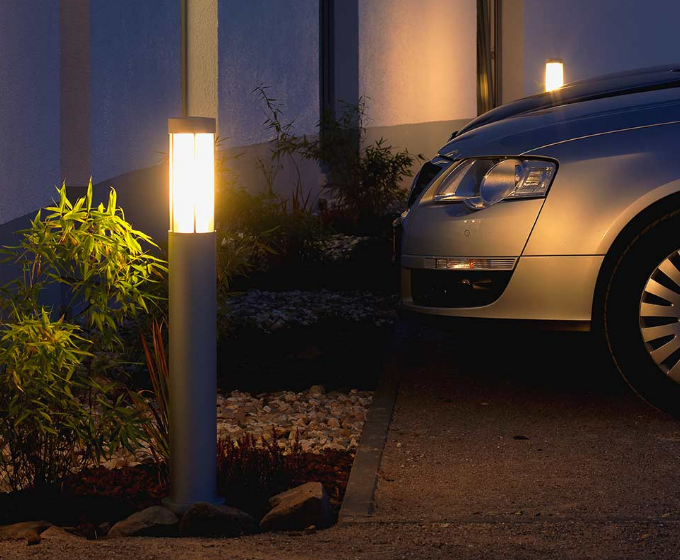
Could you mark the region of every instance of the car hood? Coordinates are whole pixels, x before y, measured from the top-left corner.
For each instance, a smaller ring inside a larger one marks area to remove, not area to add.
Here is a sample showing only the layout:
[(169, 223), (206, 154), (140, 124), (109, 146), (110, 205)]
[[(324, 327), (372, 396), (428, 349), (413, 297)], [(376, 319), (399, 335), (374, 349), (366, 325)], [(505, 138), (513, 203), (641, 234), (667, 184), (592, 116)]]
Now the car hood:
[(558, 89), (551, 92), (545, 92), (511, 102), (491, 110), (472, 120), (456, 134), (461, 135), (475, 128), (519, 114), (561, 105), (652, 90), (680, 86), (680, 62), (679, 64), (658, 66), (616, 73), (569, 83)]
[(473, 128), (457, 136), (439, 151), (440, 155), (455, 159), (487, 155), (519, 155), (552, 144), (592, 135), (638, 127), (680, 121), (680, 87), (648, 90), (637, 93), (604, 97), (532, 110), (511, 116)]

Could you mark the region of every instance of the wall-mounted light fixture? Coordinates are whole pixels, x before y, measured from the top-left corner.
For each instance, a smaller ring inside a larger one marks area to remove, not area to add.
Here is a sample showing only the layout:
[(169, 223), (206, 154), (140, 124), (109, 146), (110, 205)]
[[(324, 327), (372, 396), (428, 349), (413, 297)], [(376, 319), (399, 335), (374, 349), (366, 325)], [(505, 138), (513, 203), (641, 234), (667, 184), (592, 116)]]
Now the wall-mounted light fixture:
[(546, 59), (545, 76), (545, 91), (548, 92), (558, 89), (564, 85), (564, 65), (562, 59)]
[(170, 433), (170, 495), (165, 504), (174, 511), (183, 512), (199, 501), (219, 503), (216, 484), (216, 249), (216, 234), (214, 230), (214, 140), (216, 128), (215, 119), (197, 117), (169, 118), (169, 184), (170, 218), (168, 252), (169, 276), (169, 367)]

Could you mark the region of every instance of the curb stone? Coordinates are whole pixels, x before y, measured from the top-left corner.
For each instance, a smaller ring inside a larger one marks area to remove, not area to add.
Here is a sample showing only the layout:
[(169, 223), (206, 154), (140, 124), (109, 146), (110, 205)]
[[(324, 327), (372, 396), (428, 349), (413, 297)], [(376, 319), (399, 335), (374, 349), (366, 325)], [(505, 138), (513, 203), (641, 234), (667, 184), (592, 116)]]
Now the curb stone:
[(401, 374), (401, 348), (404, 335), (399, 325), (395, 325), (392, 342), (388, 350), (389, 354), (376, 388), (352, 467), (347, 487), (338, 518), (338, 523), (366, 521), (375, 513), (375, 492), (380, 464), (397, 395)]

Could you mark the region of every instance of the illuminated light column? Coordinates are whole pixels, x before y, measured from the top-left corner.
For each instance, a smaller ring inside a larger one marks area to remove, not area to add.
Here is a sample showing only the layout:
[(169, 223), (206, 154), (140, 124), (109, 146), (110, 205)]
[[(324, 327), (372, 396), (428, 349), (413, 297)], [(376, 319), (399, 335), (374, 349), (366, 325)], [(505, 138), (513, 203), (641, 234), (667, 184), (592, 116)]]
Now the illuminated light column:
[(560, 88), (564, 85), (564, 65), (562, 59), (546, 59), (545, 80), (545, 92), (553, 91)]
[(215, 119), (196, 117), (168, 119), (169, 145), (169, 205), (170, 209), (169, 244), (169, 367), (170, 433), (170, 495), (164, 504), (180, 514), (197, 502), (222, 503), (217, 494), (216, 439), (216, 234), (214, 230), (214, 155)]

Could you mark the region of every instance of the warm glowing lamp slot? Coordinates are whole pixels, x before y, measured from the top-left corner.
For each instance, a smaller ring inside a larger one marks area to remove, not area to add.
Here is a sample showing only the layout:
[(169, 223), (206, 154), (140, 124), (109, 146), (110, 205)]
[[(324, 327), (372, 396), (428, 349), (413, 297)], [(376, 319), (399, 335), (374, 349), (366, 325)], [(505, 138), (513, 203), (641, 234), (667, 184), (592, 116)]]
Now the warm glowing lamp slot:
[(564, 65), (562, 59), (546, 59), (545, 78), (545, 91), (548, 92), (561, 88), (564, 84)]
[[(170, 231), (180, 233), (208, 233), (214, 231), (214, 119), (188, 118), (186, 119), (170, 119), (169, 129), (170, 147)], [(201, 132), (212, 128), (212, 132)]]

